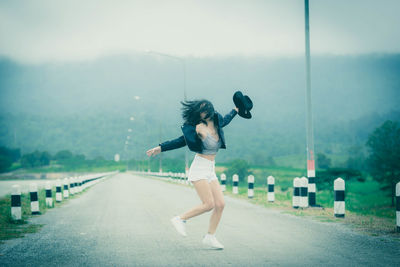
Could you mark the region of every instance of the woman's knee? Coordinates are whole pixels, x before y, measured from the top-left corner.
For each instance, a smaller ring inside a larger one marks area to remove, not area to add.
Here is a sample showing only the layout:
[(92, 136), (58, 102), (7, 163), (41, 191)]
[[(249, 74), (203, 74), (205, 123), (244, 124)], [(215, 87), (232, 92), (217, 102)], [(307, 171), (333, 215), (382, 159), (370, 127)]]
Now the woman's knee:
[(217, 201), (215, 204), (215, 209), (219, 211), (222, 211), (223, 210), (225, 206), (225, 202), (223, 201)]
[(211, 211), (213, 208), (214, 210), (215, 204), (213, 200), (211, 200), (204, 203), (204, 210), (207, 211)]

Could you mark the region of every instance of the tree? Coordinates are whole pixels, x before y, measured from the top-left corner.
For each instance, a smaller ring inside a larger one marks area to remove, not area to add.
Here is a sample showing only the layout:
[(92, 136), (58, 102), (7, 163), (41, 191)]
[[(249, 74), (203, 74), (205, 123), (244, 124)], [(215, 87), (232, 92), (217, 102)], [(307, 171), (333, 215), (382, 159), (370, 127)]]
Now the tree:
[(318, 153), (317, 156), (317, 163), (319, 168), (327, 169), (330, 168), (331, 163), (331, 159), (329, 159), (326, 155), (322, 153)]
[(346, 183), (352, 179), (356, 179), (360, 182), (364, 182), (365, 180), (363, 173), (358, 170), (349, 169), (343, 168), (328, 168), (328, 169), (321, 171), (318, 172), (317, 187), (321, 189), (328, 189), (333, 187), (334, 180), (339, 177), (340, 177), (346, 181)]
[(20, 149), (9, 149), (5, 147), (0, 147), (0, 172), (4, 172), (5, 171), (10, 167), (12, 166), (12, 163), (17, 161), (20, 157)]
[(42, 166), (49, 165), (51, 157), (51, 156), (47, 151), (43, 152), (40, 152), (36, 150), (37, 151), (31, 152), (33, 153), (24, 154), (21, 158), (21, 164), (23, 168), (29, 168)]
[(49, 152), (45, 151), (43, 152), (41, 152), (40, 155), (39, 159), (41, 167), (42, 166), (46, 166), (50, 164), (51, 156)]
[(357, 170), (365, 170), (365, 160), (366, 162), (364, 151), (363, 152), (364, 148), (361, 146), (353, 146), (348, 149), (349, 157), (345, 163), (346, 167), (350, 169)]
[(5, 155), (0, 154), (0, 172), (4, 172), (7, 171), (7, 170), (10, 166), (11, 168), (12, 162), (10, 158), (5, 156)]
[(68, 150), (62, 150), (58, 152), (57, 152), (55, 156), (54, 157), (55, 160), (66, 160), (72, 158), (73, 156), (72, 152), (71, 152)]
[(231, 162), (226, 172), (227, 178), (232, 178), (233, 174), (237, 174), (239, 177), (239, 181), (242, 182), (247, 181), (247, 176), (251, 173), (249, 170), (250, 167), (248, 163), (244, 160), (240, 159), (236, 159)]
[(370, 155), (367, 162), (370, 172), (374, 179), (381, 183), (381, 190), (391, 190), (392, 206), (394, 206), (395, 190), (396, 183), (400, 178), (400, 129), (398, 123), (389, 120), (385, 122), (370, 135), (366, 144), (369, 148)]

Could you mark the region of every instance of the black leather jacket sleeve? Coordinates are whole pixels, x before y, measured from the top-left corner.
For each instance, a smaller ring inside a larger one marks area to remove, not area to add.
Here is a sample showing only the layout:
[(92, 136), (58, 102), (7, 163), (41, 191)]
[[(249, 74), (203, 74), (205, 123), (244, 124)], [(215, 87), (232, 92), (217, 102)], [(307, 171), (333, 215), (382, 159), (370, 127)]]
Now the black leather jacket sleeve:
[(233, 110), (227, 114), (223, 117), (221, 127), (224, 127), (230, 123), (232, 119), (236, 116), (237, 112), (235, 109), (231, 109)]
[(183, 135), (179, 137), (178, 138), (161, 143), (159, 145), (161, 148), (161, 152), (162, 152), (166, 151), (180, 148), (186, 146), (186, 143)]

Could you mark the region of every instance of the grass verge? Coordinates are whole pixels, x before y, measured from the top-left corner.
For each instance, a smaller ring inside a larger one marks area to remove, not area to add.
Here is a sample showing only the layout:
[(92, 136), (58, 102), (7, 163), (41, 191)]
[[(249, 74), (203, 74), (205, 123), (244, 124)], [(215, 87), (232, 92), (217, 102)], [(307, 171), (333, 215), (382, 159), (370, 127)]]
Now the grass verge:
[[(249, 199), (247, 195), (247, 187), (239, 186), (239, 194), (232, 194), (232, 185), (227, 185), (224, 194), (234, 198), (238, 198), (249, 201), (254, 204), (281, 211), (282, 213), (305, 217), (322, 222), (333, 223), (342, 223), (355, 230), (373, 236), (389, 236), (396, 240), (400, 241), (400, 234), (396, 232), (396, 217), (395, 207), (390, 207), (390, 199), (384, 193), (379, 190), (379, 186), (374, 181), (370, 180), (364, 183), (356, 182), (349, 183), (346, 190), (346, 207), (345, 218), (338, 218), (334, 216), (333, 203), (333, 191), (324, 190), (317, 192), (317, 203), (322, 205), (322, 208), (316, 208), (296, 209), (292, 208), (292, 188), (286, 188), (286, 182), (284, 188), (287, 190), (281, 190), (280, 186), (275, 186), (275, 201), (271, 203), (267, 199), (267, 187), (261, 185), (254, 188), (254, 197)], [(184, 186), (184, 184), (176, 183), (163, 177), (164, 181)], [(153, 179), (161, 179), (154, 176)]]
[(4, 239), (5, 240), (22, 237), (29, 233), (34, 233), (39, 231), (45, 225), (29, 222), (29, 219), (38, 216), (45, 214), (48, 209), (57, 208), (69, 202), (70, 200), (80, 196), (83, 193), (90, 189), (90, 187), (79, 193), (73, 195), (69, 194), (69, 198), (65, 199), (63, 198), (62, 202), (56, 202), (55, 199), (56, 191), (54, 186), (52, 189), (53, 204), (55, 205), (51, 208), (46, 206), (45, 200), (46, 196), (45, 189), (39, 189), (38, 194), (40, 215), (36, 215), (31, 215), (30, 204), (30, 193), (21, 193), (21, 215), (22, 219), (18, 221), (14, 221), (11, 217), (11, 194), (7, 195), (4, 197), (0, 198), (0, 244), (4, 243)]

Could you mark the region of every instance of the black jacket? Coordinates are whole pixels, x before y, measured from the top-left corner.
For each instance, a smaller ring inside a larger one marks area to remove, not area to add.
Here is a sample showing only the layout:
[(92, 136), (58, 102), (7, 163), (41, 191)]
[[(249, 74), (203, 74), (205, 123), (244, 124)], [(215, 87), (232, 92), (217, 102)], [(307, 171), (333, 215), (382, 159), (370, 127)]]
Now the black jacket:
[[(168, 141), (164, 142), (160, 144), (162, 152), (179, 148), (183, 147), (188, 144), (188, 147), (191, 151), (201, 153), (203, 149), (201, 140), (198, 135), (196, 131), (196, 125), (185, 124), (181, 126), (183, 135), (175, 139)], [(223, 129), (222, 128), (229, 124), (232, 119), (234, 118), (237, 113), (234, 109), (223, 117), (217, 112), (215, 112), (214, 117), (214, 122), (216, 122), (218, 126), (218, 134), (221, 140), (221, 148), (226, 149), (226, 147)]]

